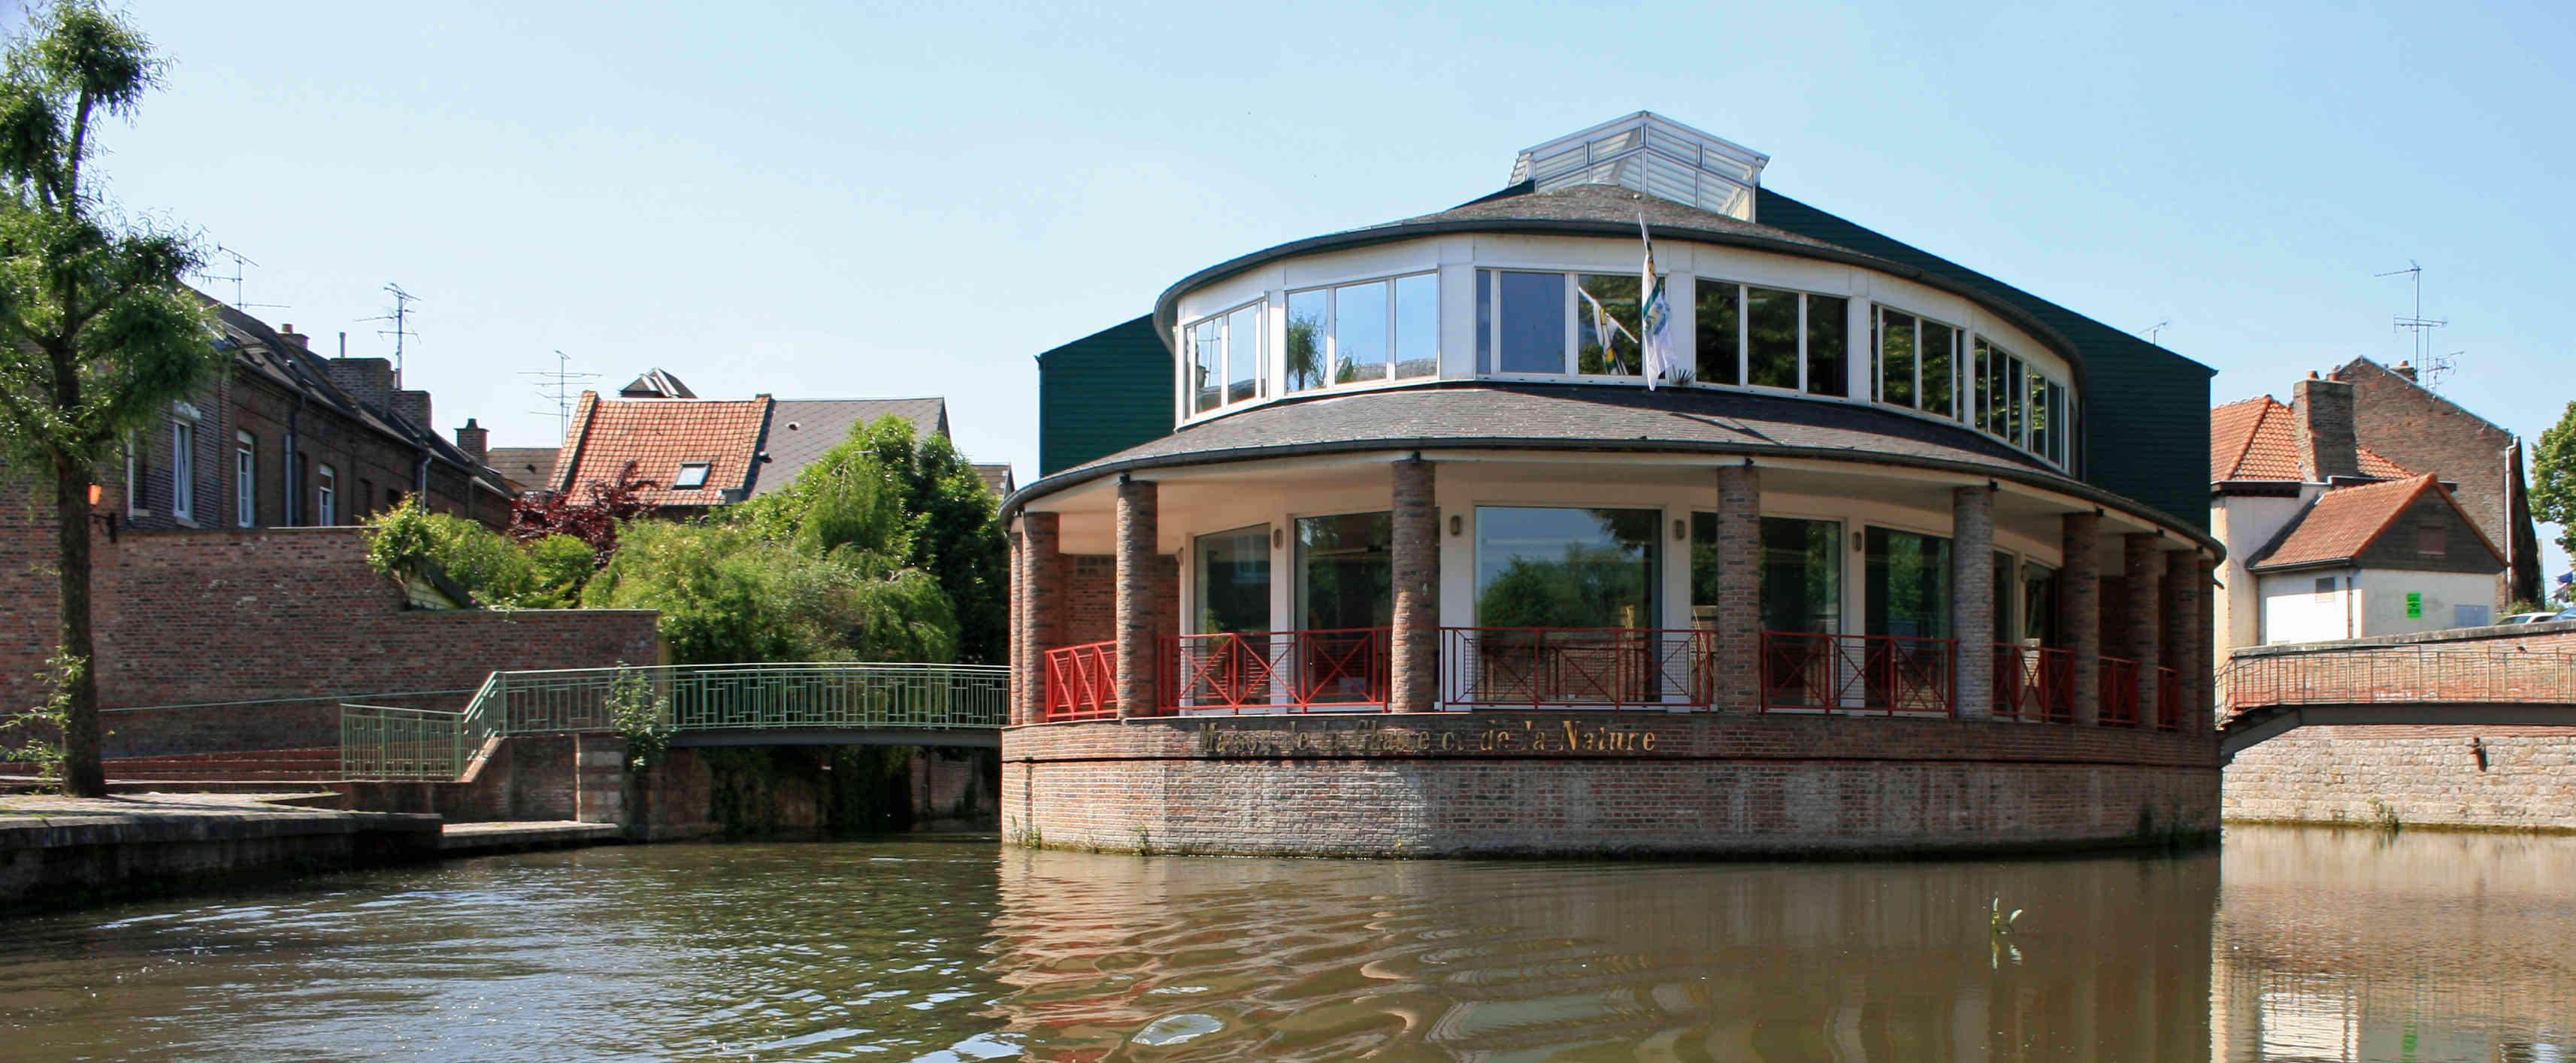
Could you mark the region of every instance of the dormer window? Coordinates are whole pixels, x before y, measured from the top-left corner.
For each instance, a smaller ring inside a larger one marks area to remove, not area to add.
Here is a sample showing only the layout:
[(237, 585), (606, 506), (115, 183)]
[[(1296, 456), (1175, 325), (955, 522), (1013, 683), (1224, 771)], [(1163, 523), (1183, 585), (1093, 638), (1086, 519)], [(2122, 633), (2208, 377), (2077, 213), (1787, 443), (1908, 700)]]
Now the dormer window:
[(674, 489), (699, 489), (706, 485), (711, 469), (710, 463), (701, 462), (681, 463), (672, 485)]

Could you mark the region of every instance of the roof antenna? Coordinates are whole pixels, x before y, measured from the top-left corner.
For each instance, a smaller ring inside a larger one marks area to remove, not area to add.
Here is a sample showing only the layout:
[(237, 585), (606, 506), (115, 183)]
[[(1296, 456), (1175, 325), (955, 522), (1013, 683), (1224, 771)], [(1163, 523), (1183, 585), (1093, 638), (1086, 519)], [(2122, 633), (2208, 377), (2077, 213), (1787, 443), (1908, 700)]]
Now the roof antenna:
[[(556, 348), (558, 367), (551, 371), (522, 371), (518, 375), (536, 378), (538, 396), (554, 401), (559, 422), (558, 439), (568, 435), (570, 411), (573, 399), (577, 394), (573, 389), (575, 382), (598, 378), (599, 374), (592, 372), (573, 372), (568, 369), (568, 355)], [(546, 411), (530, 411), (541, 414)]]
[(2447, 326), (2447, 319), (2426, 319), (2422, 312), (2421, 266), (2412, 259), (2408, 268), (2374, 275), (2378, 277), (2410, 276), (2414, 290), (2414, 312), (2410, 315), (2400, 315), (2393, 318), (2393, 330), (2412, 331), (2411, 353), (2423, 376), (2425, 385), (2429, 391), (2454, 364), (2452, 356), (2442, 356), (2437, 366), (2431, 353), (2431, 330)]
[(378, 336), (392, 335), (396, 344), (393, 359), (393, 370), (398, 380), (403, 367), (406, 337), (418, 338), (418, 334), (407, 329), (408, 307), (418, 299), (400, 288), (399, 284), (389, 283), (382, 289), (395, 297), (396, 305), (390, 313), (362, 320), (369, 321), (388, 321), (394, 325), (391, 329), (378, 330)]
[(2146, 330), (2146, 337), (2151, 344), (2158, 343), (2158, 335), (2163, 328), (2168, 327), (2170, 323), (2169, 319), (2157, 322)]
[(287, 309), (289, 304), (252, 303), (245, 301), (243, 292), (244, 284), (245, 265), (255, 266), (260, 264), (228, 247), (218, 244), (213, 251), (232, 260), (232, 271), (230, 275), (201, 271), (199, 275), (210, 281), (229, 281), (235, 289), (234, 297), (230, 304), (236, 309), (266, 308)]

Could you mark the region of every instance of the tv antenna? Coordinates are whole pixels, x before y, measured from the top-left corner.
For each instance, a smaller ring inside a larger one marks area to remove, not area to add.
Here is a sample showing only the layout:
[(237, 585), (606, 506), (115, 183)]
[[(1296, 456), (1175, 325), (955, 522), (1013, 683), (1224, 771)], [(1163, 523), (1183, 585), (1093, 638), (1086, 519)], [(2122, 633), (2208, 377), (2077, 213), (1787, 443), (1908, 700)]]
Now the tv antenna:
[(2442, 356), (2438, 368), (2431, 354), (2431, 330), (2447, 326), (2447, 319), (2430, 319), (2423, 316), (2421, 276), (2422, 270), (2419, 263), (2411, 260), (2408, 269), (2374, 275), (2381, 278), (2402, 275), (2410, 276), (2414, 291), (2414, 309), (2411, 315), (2398, 315), (2393, 318), (2393, 329), (2413, 333), (2410, 353), (2429, 389), (2437, 381), (2440, 375), (2449, 371), (2453, 362), (2452, 356)]
[(2163, 328), (2168, 327), (2170, 323), (2169, 319), (2159, 321), (2146, 330), (2146, 337), (2151, 344), (2158, 342), (2158, 335)]
[(258, 266), (257, 262), (228, 247), (218, 244), (214, 250), (216, 254), (229, 258), (232, 263), (232, 272), (228, 275), (201, 270), (200, 275), (209, 281), (216, 282), (229, 281), (235, 289), (230, 305), (237, 309), (268, 308), (287, 309), (289, 304), (248, 303), (243, 296), (245, 266)]
[[(557, 348), (557, 369), (550, 371), (521, 371), (519, 375), (536, 378), (538, 395), (556, 403), (555, 412), (559, 419), (558, 440), (568, 435), (571, 404), (578, 394), (574, 389), (575, 384), (597, 378), (600, 374), (592, 372), (573, 372), (568, 370), (569, 356)], [(530, 411), (540, 413), (547, 411)]]
[(419, 301), (395, 283), (389, 283), (381, 289), (395, 296), (396, 305), (390, 313), (362, 320), (392, 323), (392, 329), (378, 329), (378, 336), (393, 336), (396, 344), (393, 357), (393, 370), (398, 377), (403, 368), (405, 345), (405, 337), (418, 338), (418, 334), (409, 330), (407, 324), (409, 304)]

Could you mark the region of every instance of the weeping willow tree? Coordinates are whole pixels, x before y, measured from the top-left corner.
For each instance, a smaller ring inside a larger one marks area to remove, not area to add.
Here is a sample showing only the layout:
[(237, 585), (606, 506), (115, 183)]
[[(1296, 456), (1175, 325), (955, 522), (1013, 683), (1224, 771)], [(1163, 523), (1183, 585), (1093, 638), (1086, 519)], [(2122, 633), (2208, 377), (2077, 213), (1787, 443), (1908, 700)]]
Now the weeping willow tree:
[(0, 256), (0, 456), (47, 484), (57, 532), (58, 626), (54, 701), (62, 713), (63, 789), (76, 796), (104, 796), (90, 590), (89, 488), (121, 438), (157, 427), (173, 401), (189, 397), (222, 365), (202, 309), (180, 279), (198, 263), (198, 252), (188, 235), (124, 216), (109, 206), (91, 169), (102, 120), (133, 115), (162, 67), (144, 34), (87, 0), (64, 0), (36, 7), (0, 63)]

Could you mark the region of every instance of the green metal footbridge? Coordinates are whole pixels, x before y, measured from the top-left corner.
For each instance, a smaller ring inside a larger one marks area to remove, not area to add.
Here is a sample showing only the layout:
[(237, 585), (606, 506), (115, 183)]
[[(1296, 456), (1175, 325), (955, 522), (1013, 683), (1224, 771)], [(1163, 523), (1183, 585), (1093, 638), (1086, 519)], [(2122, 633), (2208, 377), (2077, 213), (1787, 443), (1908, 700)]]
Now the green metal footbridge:
[(510, 735), (621, 731), (620, 715), (665, 729), (673, 746), (778, 745), (908, 745), (997, 748), (1007, 716), (1007, 666), (865, 663), (802, 663), (631, 667), (492, 672), (463, 710), (449, 711), (351, 704), (341, 705), (342, 777), (354, 780), (456, 781), (491, 743)]

